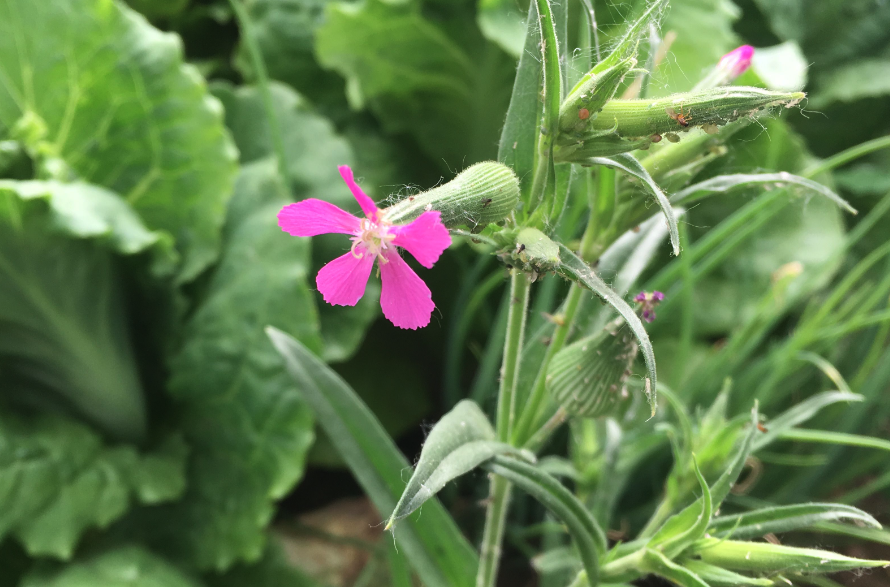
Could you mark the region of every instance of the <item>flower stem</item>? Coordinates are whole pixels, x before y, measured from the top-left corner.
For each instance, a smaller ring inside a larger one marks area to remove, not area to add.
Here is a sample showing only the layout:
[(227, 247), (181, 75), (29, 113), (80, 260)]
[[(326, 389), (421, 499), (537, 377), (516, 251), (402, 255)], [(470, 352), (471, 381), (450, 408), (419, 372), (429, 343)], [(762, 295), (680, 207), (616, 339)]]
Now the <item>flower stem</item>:
[(526, 274), (518, 269), (513, 269), (511, 277), (511, 282), (508, 321), (501, 374), (496, 427), (499, 441), (509, 442), (513, 429), (515, 416), (515, 399), (519, 368), (519, 359), (521, 355), (523, 345), (530, 286), (531, 282)]
[[(511, 275), (511, 283), (508, 316), (498, 402), (497, 425), (498, 440), (509, 443), (515, 418), (515, 399), (520, 359), (522, 352), (531, 280), (524, 272), (514, 268)], [(476, 583), (476, 587), (494, 587), (499, 564), (511, 489), (510, 483), (502, 477), (492, 476), (483, 537)]]

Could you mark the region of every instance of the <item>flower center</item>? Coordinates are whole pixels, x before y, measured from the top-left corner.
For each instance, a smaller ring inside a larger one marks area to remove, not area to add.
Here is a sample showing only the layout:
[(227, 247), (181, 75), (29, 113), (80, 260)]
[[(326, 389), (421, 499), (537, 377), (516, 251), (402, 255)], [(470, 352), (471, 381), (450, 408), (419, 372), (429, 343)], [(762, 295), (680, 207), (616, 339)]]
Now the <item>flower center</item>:
[(395, 234), (389, 234), (390, 224), (379, 218), (376, 221), (366, 218), (361, 220), (360, 228), (351, 239), (353, 242), (351, 249), (352, 254), (357, 258), (361, 258), (364, 253), (356, 250), (360, 243), (372, 257), (378, 257), (383, 264), (387, 262), (382, 253), (387, 250), (396, 236)]

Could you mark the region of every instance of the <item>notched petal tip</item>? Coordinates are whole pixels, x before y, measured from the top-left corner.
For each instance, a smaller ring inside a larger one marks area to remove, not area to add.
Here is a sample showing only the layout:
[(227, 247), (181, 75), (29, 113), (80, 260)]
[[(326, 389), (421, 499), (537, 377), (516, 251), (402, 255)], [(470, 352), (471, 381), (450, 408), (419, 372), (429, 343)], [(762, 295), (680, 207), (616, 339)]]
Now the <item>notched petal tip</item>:
[(390, 234), (396, 235), (392, 243), (407, 250), (423, 266), (431, 269), (444, 251), (451, 245), (452, 241), (450, 234), (441, 220), (441, 213), (437, 211), (428, 211), (423, 213), (406, 226), (395, 226), (390, 229)]
[(395, 251), (391, 250), (384, 254), (387, 262), (379, 264), (382, 284), (380, 301), (384, 316), (399, 328), (415, 330), (427, 326), (431, 320), (431, 316), (435, 306), (431, 298), (431, 292), (423, 281)]

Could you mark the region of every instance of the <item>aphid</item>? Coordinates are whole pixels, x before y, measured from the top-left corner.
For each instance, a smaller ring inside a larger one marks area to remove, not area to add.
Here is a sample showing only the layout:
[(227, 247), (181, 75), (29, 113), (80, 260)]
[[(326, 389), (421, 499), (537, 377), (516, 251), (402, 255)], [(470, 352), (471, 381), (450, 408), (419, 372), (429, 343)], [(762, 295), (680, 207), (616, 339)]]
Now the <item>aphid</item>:
[(683, 112), (682, 107), (678, 114), (672, 107), (667, 107), (666, 112), (669, 117), (675, 120), (684, 128), (689, 126), (691, 121), (691, 114)]
[(767, 433), (769, 431), (768, 430), (763, 424), (758, 422), (757, 425), (758, 430), (763, 433)]
[(409, 196), (408, 199), (409, 201), (413, 201), (415, 197), (413, 196)]
[(662, 140), (662, 136), (660, 134), (656, 133), (656, 134), (651, 135), (650, 140), (654, 143), (658, 143)]
[(491, 198), (483, 198), (482, 201), (482, 209), (486, 208), (492, 203), (493, 199)]
[(680, 136), (675, 133), (665, 133), (664, 137), (670, 142), (672, 143), (676, 143), (680, 141)]
[(578, 116), (580, 120), (585, 120), (589, 118), (590, 114), (589, 110), (585, 108), (581, 108), (578, 112)]
[(519, 244), (517, 247), (517, 253), (521, 253), (525, 250), (526, 246), (525, 244)]

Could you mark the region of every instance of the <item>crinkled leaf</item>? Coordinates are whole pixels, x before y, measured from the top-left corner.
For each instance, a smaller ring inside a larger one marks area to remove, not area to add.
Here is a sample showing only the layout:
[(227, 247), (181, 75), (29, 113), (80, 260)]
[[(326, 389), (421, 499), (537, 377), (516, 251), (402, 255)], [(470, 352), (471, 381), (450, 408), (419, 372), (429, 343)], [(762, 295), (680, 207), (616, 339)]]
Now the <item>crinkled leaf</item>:
[[(513, 62), (501, 50), (472, 39), (473, 27), (462, 26), (466, 45), (458, 43), (412, 4), (398, 5), (375, 0), (359, 3), (332, 3), (326, 11), (326, 22), (316, 33), (316, 54), (322, 66), (335, 70), (346, 78), (347, 97), (353, 108), (370, 107), (389, 133), (407, 133), (413, 136), (428, 156), (453, 166), (464, 165), (490, 158), (506, 104), (506, 90), (514, 71)], [(487, 58), (471, 59), (467, 51), (475, 49)]]
[[(346, 140), (337, 134), (331, 122), (314, 111), (304, 98), (285, 85), (272, 82), (269, 87), (273, 106), (284, 146), (290, 192), (295, 199), (318, 198), (359, 214), (360, 210), (337, 170), (338, 165), (353, 164), (353, 152)], [(235, 88), (229, 84), (217, 82), (211, 88), (224, 105), (226, 110), (226, 123), (232, 133), (240, 152), (242, 164), (273, 156), (274, 150), (261, 94), (257, 88), (249, 86)], [(354, 308), (336, 307), (324, 303), (317, 297), (325, 362), (344, 361), (353, 355), (362, 341), (369, 326), (379, 314), (378, 283), (372, 279), (364, 296)], [(324, 264), (348, 250), (349, 240), (341, 235), (324, 235), (313, 239), (313, 274)], [(374, 186), (363, 185), (365, 189), (373, 193)], [(360, 181), (364, 170), (356, 169)], [(300, 239), (290, 239), (293, 244)]]
[(469, 400), (462, 400), (431, 429), (424, 444), (413, 474), (386, 525), (390, 528), (398, 520), (412, 513), (444, 487), (450, 481), (472, 470), (498, 454), (510, 454), (522, 457), (522, 451), (505, 443), (497, 442), (494, 430), (485, 415), (475, 403)]
[(13, 534), (31, 555), (69, 559), (83, 533), (92, 528), (104, 528), (124, 514), (134, 500), (147, 504), (169, 501), (181, 495), (185, 487), (186, 446), (179, 438), (172, 437), (154, 453), (140, 455), (130, 446), (104, 446), (99, 436), (86, 426), (59, 416), (27, 418), (6, 414), (0, 420), (0, 498), (4, 505), (0, 513), (0, 537)]
[(158, 515), (163, 548), (203, 569), (225, 569), (236, 561), (258, 559), (265, 544), (264, 528), (272, 517), (274, 500), (285, 495), (303, 473), (306, 453), (314, 437), (311, 413), (291, 379), (285, 374), (280, 356), (268, 345), (263, 328), (273, 320), (315, 349), (320, 348), (317, 312), (309, 285), (309, 240), (292, 238), (277, 228), (276, 213), (287, 200), (274, 164), (267, 159), (244, 167), (238, 178), (225, 229), (223, 253), (202, 301), (183, 332), (183, 345), (171, 361), (169, 391), (181, 406), (184, 431), (194, 448), (189, 477), (189, 489), (183, 501)]
[(557, 270), (559, 274), (591, 290), (617, 311), (624, 319), (633, 332), (639, 343), (648, 371), (648, 376), (646, 384), (646, 391), (653, 415), (657, 405), (655, 392), (657, 383), (656, 368), (654, 353), (647, 333), (640, 319), (632, 308), (597, 275), (592, 268), (567, 247), (559, 244), (561, 262)]
[(126, 546), (56, 569), (47, 568), (35, 570), (23, 580), (21, 587), (201, 587), (201, 582), (183, 573), (170, 563), (142, 548), (133, 546)]
[(6, 395), (12, 402), (64, 404), (117, 438), (142, 439), (147, 424), (142, 390), (129, 341), (120, 274), (112, 253), (130, 255), (154, 248), (159, 271), (171, 261), (169, 243), (159, 234), (146, 229), (131, 208), (114, 193), (89, 184), (28, 181), (0, 181), (0, 342), (1, 380), (9, 385)]
[[(405, 486), (400, 473), (409, 465), (375, 417), (343, 380), (302, 344), (277, 329), (269, 327), (267, 332), (277, 350), (284, 357), (288, 370), (300, 386), (301, 393), (314, 412), (319, 422), (379, 511), (392, 511)], [(475, 584), (475, 575), (478, 559), (450, 516), (436, 499), (426, 502), (421, 519), (415, 516), (404, 519), (394, 530), (394, 538), (424, 583), (433, 587), (468, 587)]]
[(595, 584), (599, 569), (598, 565), (599, 555), (605, 552), (606, 546), (605, 534), (585, 506), (556, 479), (532, 465), (510, 457), (497, 456), (485, 464), (485, 468), (495, 474), (503, 477), (535, 498), (566, 526), (578, 550), (584, 569)]
[(855, 507), (840, 504), (822, 503), (810, 503), (765, 508), (730, 516), (723, 516), (713, 519), (708, 529), (709, 534), (718, 537), (729, 537), (735, 539), (755, 538), (770, 533), (780, 533), (810, 527), (820, 522), (842, 520), (851, 520), (875, 528), (882, 527), (871, 515)]
[(225, 202), (229, 196), (235, 171), (235, 152), (223, 126), (220, 105), (209, 95), (195, 69), (182, 63), (182, 46), (176, 37), (161, 32), (149, 25), (144, 18), (121, 4), (100, 0), (11, 0), (0, 5), (0, 61), (3, 65), (0, 88), (0, 134), (8, 133), (23, 116), (33, 118), (36, 131), (23, 138), (30, 148), (59, 157), (82, 179), (118, 191), (150, 228), (171, 232), (183, 257), (179, 278), (185, 282), (195, 276), (216, 258)]

